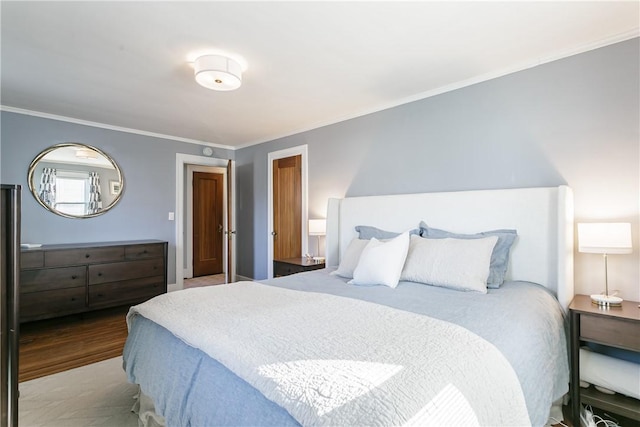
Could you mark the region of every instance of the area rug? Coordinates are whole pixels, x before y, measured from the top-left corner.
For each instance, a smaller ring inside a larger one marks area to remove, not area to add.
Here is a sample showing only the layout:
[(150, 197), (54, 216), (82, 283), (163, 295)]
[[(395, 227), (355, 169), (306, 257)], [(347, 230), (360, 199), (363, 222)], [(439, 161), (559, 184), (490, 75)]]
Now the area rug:
[(137, 427), (137, 417), (131, 410), (138, 387), (128, 383), (122, 367), (122, 357), (111, 359), (36, 379), (20, 383), (19, 414), (19, 426), (24, 427), (71, 427), (92, 426), (115, 427)]

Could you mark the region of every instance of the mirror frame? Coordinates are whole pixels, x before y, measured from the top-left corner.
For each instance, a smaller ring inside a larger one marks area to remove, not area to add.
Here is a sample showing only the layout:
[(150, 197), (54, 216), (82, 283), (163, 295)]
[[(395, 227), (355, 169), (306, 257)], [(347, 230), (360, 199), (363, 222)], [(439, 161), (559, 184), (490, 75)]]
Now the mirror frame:
[[(107, 212), (115, 206), (120, 201), (125, 189), (125, 183), (124, 176), (120, 168), (113, 158), (101, 150), (93, 146), (81, 143), (68, 142), (66, 143), (56, 144), (45, 149), (35, 157), (29, 166), (28, 173), (28, 183), (30, 191), (33, 196), (39, 204), (49, 211), (56, 214), (67, 218), (78, 219), (85, 219), (99, 216)], [(45, 156), (55, 150), (64, 147), (73, 147), (89, 149), (94, 151), (106, 158), (113, 166), (121, 183), (121, 187), (119, 192), (111, 203), (100, 211), (92, 214), (80, 215), (71, 215), (57, 210), (43, 202), (39, 197), (37, 187), (33, 180), (37, 165)]]

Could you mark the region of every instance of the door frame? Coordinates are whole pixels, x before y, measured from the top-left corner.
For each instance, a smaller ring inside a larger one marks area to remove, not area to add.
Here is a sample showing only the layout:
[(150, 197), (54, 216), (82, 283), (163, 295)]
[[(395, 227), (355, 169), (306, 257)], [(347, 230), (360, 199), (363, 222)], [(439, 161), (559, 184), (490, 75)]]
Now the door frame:
[[(176, 282), (174, 286), (170, 286), (169, 290), (180, 290), (184, 288), (183, 276), (184, 272), (184, 249), (185, 217), (184, 206), (186, 202), (184, 188), (185, 184), (186, 166), (190, 164), (194, 165), (220, 167), (226, 168), (230, 159), (221, 159), (180, 153), (176, 153), (176, 187), (175, 210), (175, 237), (176, 253), (175, 262)], [(225, 177), (231, 180), (231, 217), (232, 229), (234, 229), (236, 224), (236, 211), (235, 209), (236, 199), (235, 169), (235, 161), (231, 160), (231, 177), (226, 176), (227, 173), (225, 169)], [(231, 238), (229, 243), (231, 250), (231, 271), (225, 271), (226, 282), (231, 282), (235, 279), (236, 261), (236, 246), (235, 238)], [(226, 254), (226, 244), (224, 249)], [(233, 230), (224, 230), (230, 232)]]
[(273, 161), (278, 159), (301, 155), (301, 221), (302, 225), (301, 230), (301, 249), (303, 254), (308, 253), (308, 155), (308, 144), (289, 148), (268, 153), (267, 191), (268, 197), (268, 209), (267, 216), (268, 220), (267, 239), (268, 244), (267, 263), (267, 278), (273, 278), (273, 267), (274, 249), (272, 232), (274, 227), (273, 208)]
[[(207, 166), (187, 164), (186, 178), (187, 182), (186, 189), (186, 204), (185, 225), (186, 229), (185, 248), (186, 255), (183, 278), (193, 278), (193, 184), (193, 176), (194, 172), (199, 172), (214, 173), (223, 175), (223, 222), (226, 227), (227, 221), (227, 174), (226, 167)], [(225, 248), (225, 241), (226, 235), (224, 235), (222, 240), (223, 248), (222, 252), (223, 271), (226, 275), (227, 255)]]

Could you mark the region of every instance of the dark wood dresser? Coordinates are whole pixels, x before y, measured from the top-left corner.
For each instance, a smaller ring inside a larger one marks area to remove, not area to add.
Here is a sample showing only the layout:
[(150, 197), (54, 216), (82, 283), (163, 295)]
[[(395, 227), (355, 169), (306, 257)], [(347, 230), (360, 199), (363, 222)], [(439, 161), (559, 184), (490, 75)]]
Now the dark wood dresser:
[(325, 268), (325, 263), (307, 259), (306, 257), (296, 257), (298, 258), (293, 258), (278, 260), (274, 260), (274, 277), (278, 277)]
[(40, 248), (21, 249), (20, 290), (20, 322), (44, 319), (105, 308), (138, 303), (167, 291), (167, 242), (154, 240), (129, 241), (75, 244), (44, 245)]

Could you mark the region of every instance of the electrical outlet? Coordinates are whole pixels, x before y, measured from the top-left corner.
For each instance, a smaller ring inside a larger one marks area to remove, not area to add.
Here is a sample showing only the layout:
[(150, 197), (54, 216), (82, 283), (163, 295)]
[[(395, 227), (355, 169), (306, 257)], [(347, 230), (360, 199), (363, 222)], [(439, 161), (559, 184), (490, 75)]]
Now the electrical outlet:
[(170, 221), (174, 221), (175, 217), (174, 212), (169, 212), (168, 215), (168, 220)]

